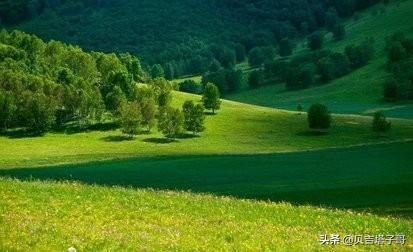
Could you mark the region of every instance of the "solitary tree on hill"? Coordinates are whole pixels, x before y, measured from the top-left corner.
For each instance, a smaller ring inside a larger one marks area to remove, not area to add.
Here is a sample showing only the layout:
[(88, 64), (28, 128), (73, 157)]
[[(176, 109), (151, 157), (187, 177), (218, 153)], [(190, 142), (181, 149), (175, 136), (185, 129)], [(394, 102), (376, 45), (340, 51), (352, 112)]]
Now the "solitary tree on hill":
[(313, 104), (310, 108), (308, 112), (308, 118), (309, 128), (315, 130), (319, 131), (326, 130), (330, 128), (331, 122), (331, 115), (326, 106), (321, 104)]
[(211, 83), (207, 83), (205, 87), (202, 99), (203, 103), (205, 108), (208, 109), (212, 110), (213, 114), (215, 114), (215, 111), (220, 109), (220, 105), (221, 105), (219, 89), (213, 84)]
[(373, 130), (379, 134), (385, 133), (391, 129), (391, 122), (387, 121), (387, 120), (383, 112), (381, 111), (379, 111), (374, 113), (373, 122)]

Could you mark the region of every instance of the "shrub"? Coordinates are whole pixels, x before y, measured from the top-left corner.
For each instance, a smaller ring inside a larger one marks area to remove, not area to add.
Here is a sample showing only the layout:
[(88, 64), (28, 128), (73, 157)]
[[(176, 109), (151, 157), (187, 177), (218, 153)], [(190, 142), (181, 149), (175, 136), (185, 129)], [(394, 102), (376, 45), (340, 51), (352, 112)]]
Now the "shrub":
[(321, 104), (313, 104), (310, 108), (308, 112), (308, 120), (309, 128), (315, 130), (325, 130), (329, 128), (330, 128), (331, 122), (331, 115), (326, 106)]
[(377, 132), (379, 134), (384, 133), (390, 130), (391, 128), (391, 122), (388, 122), (385, 116), (382, 111), (379, 111), (374, 113), (373, 121), (372, 125), (373, 127), (373, 131)]

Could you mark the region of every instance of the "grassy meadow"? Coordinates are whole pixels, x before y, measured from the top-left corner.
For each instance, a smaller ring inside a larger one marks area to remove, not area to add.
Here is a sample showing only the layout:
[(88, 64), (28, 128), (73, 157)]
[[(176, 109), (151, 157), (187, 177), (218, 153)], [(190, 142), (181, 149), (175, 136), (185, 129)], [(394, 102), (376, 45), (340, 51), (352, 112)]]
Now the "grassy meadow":
[[(0, 251), (66, 251), (70, 246), (80, 251), (330, 251), (334, 248), (340, 251), (413, 251), (413, 104), (409, 102), (387, 103), (383, 101), (383, 82), (386, 77), (384, 39), (398, 30), (409, 36), (413, 34), (412, 17), (413, 1), (392, 2), (383, 10), (382, 3), (372, 7), (345, 21), (346, 35), (344, 40), (336, 42), (327, 33), (324, 48), (342, 52), (347, 45), (360, 43), (368, 37), (374, 37), (376, 54), (369, 64), (327, 84), (296, 91), (286, 91), (282, 82), (249, 91), (246, 86), (247, 73), (254, 70), (245, 60), (234, 68), (243, 72), (243, 87), (241, 91), (226, 96), (216, 114), (206, 111), (205, 131), (197, 135), (184, 133), (171, 140), (155, 129), (151, 133), (142, 132), (131, 138), (123, 133), (116, 119), (110, 115), (102, 122), (83, 129), (71, 122), (60, 130), (54, 129), (41, 136), (30, 135), (22, 128), (9, 129), (0, 136)], [(321, 234), (360, 235), (406, 235), (406, 245), (320, 246), (319, 239)], [(305, 112), (313, 103), (324, 103), (332, 113), (332, 124), (328, 131), (318, 133), (308, 129), (307, 113), (296, 111), (299, 103)], [(371, 114), (382, 109), (391, 123), (391, 131), (381, 134), (373, 131)], [(173, 91), (172, 107), (181, 108), (186, 99), (201, 102), (201, 96)], [(39, 24), (56, 14), (51, 12), (21, 25), (43, 30)], [(299, 41), (293, 55), (309, 52), (304, 41)], [(202, 76), (186, 76), (172, 81), (175, 85), (185, 80), (201, 81)], [(157, 5), (148, 1), (151, 7)]]
[(339, 244), (338, 249), (345, 251), (381, 250), (386, 251), (407, 251), (412, 248), (413, 229), (410, 221), (340, 210), (330, 210), (308, 206), (293, 206), (287, 203), (258, 202), (171, 191), (135, 190), (118, 187), (105, 187), (94, 185), (85, 185), (75, 182), (23, 182), (0, 178), (0, 196), (2, 200), (0, 216), (0, 250), (7, 251), (63, 251), (72, 246), (81, 251), (180, 251), (209, 250), (231, 251), (235, 250), (252, 251), (289, 251), (294, 250), (331, 251), (331, 246), (321, 246), (318, 241), (320, 235), (335, 233), (339, 231), (343, 234), (405, 234), (408, 241), (407, 245), (361, 246), (350, 247)]
[[(392, 119), (393, 127), (391, 133), (379, 138), (371, 129), (372, 118), (368, 117), (340, 115), (334, 116), (333, 126), (329, 133), (321, 136), (317, 136), (310, 133), (307, 128), (307, 117), (305, 113), (300, 113), (255, 106), (228, 101), (224, 101), (221, 110), (215, 115), (208, 115), (206, 121), (207, 131), (196, 137), (185, 135), (173, 143), (169, 142), (159, 133), (146, 134), (138, 135), (135, 140), (131, 141), (126, 137), (119, 130), (109, 126), (103, 126), (99, 129), (82, 132), (65, 132), (49, 133), (42, 137), (28, 137), (22, 136), (17, 133), (0, 137), (0, 146), (2, 150), (0, 154), (1, 168), (28, 167), (57, 164), (74, 163), (123, 158), (128, 157), (148, 157), (158, 155), (233, 154), (248, 154), (286, 152), (348, 146), (397, 141), (403, 141), (413, 138), (413, 122), (409, 120)], [(199, 96), (192, 95), (176, 92), (174, 96), (174, 105), (179, 106), (187, 99), (200, 100)]]

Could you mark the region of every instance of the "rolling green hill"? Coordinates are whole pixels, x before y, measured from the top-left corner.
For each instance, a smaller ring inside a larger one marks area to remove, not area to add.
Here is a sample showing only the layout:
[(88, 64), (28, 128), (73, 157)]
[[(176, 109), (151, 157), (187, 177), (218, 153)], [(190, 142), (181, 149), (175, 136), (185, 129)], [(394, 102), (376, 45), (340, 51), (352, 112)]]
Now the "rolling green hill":
[[(160, 133), (154, 133), (150, 135), (140, 135), (133, 141), (124, 138), (120, 130), (113, 129), (108, 125), (85, 132), (71, 132), (70, 128), (66, 133), (49, 133), (42, 137), (27, 137), (19, 135), (19, 132), (10, 132), (8, 136), (0, 136), (0, 146), (3, 151), (0, 153), (1, 167), (14, 167), (46, 165), (76, 162), (83, 162), (140, 156), (167, 155), (220, 154), (239, 154), (285, 152), (308, 150), (395, 141), (403, 141), (413, 136), (413, 125), (411, 120), (392, 119), (393, 127), (391, 133), (384, 137), (378, 137), (371, 129), (371, 117), (335, 115), (333, 121), (333, 126), (329, 134), (318, 136), (308, 133), (307, 119), (306, 114), (255, 106), (228, 101), (224, 101), (221, 110), (217, 115), (206, 117), (206, 130), (201, 137), (192, 138), (188, 136), (168, 144)], [(197, 101), (201, 100), (199, 96), (176, 92), (173, 104), (178, 107), (182, 106), (184, 100), (191, 99)]]
[[(293, 91), (285, 91), (283, 84), (273, 85), (264, 87), (254, 90), (243, 91), (236, 94), (230, 95), (227, 98), (232, 100), (265, 106), (289, 109), (295, 110), (299, 103), (306, 109), (313, 103), (318, 102), (327, 104), (332, 111), (338, 113), (350, 113), (369, 114), (373, 111), (379, 109), (385, 109), (388, 116), (410, 118), (413, 116), (413, 105), (404, 103), (399, 104), (383, 102), (383, 86), (384, 80), (387, 75), (384, 67), (386, 60), (386, 55), (384, 51), (384, 39), (388, 36), (396, 32), (403, 32), (408, 36), (413, 36), (413, 20), (411, 14), (413, 10), (413, 1), (403, 1), (397, 4), (392, 4), (385, 8), (385, 12), (381, 14), (373, 15), (372, 12), (376, 7), (360, 14), (360, 18), (356, 21), (353, 19), (346, 21), (346, 38), (342, 41), (336, 42), (331, 39), (329, 34), (325, 35), (328, 41), (325, 45), (326, 48), (337, 51), (342, 51), (347, 45), (359, 43), (369, 37), (373, 37), (376, 53), (375, 58), (367, 65), (341, 78), (334, 80), (327, 84), (303, 90)], [(304, 53), (309, 49), (304, 49), (305, 45), (304, 41), (297, 49), (296, 54)]]
[(296, 207), (286, 203), (279, 204), (239, 200), (187, 193), (89, 186), (78, 183), (24, 182), (0, 178), (0, 234), (0, 250), (13, 251), (33, 250), (37, 251), (54, 250), (64, 251), (73, 246), (80, 251), (121, 250), (146, 250), (150, 251), (237, 250), (259, 251), (268, 250), (285, 250), (331, 251), (331, 246), (319, 246), (320, 235), (325, 234), (339, 233), (343, 236), (349, 234), (406, 234), (407, 244), (403, 246), (398, 244), (380, 246), (360, 245), (350, 247), (339, 244), (338, 248), (343, 251), (364, 251), (368, 250), (407, 251), (412, 248), (413, 232), (411, 222), (399, 219), (378, 217), (374, 215), (356, 213), (348, 211), (330, 210), (305, 206)]

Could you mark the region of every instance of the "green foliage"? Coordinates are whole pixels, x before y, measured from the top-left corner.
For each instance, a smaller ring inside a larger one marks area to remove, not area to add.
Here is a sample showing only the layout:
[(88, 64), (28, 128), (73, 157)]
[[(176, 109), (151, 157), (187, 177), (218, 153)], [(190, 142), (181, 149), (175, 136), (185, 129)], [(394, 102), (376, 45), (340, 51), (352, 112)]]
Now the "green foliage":
[(170, 82), (165, 79), (161, 77), (162, 78), (157, 78), (153, 80), (152, 81), (150, 85), (153, 87), (156, 98), (156, 101), (159, 107), (165, 107), (169, 105), (172, 99), (172, 87)]
[(280, 41), (279, 46), (279, 52), (280, 56), (288, 56), (292, 54), (293, 48), (292, 42), (287, 38), (284, 38)]
[(14, 119), (16, 110), (17, 109), (15, 103), (14, 98), (11, 92), (9, 91), (4, 91), (0, 90), (0, 131), (6, 131), (12, 120)]
[(310, 108), (308, 112), (308, 120), (309, 128), (315, 130), (325, 130), (329, 128), (330, 128), (331, 122), (331, 115), (326, 106), (321, 104), (313, 104)]
[(323, 46), (324, 38), (324, 37), (320, 32), (316, 32), (308, 36), (308, 43), (307, 41), (308, 48), (310, 48), (312, 50), (319, 50)]
[(259, 66), (265, 63), (270, 62), (275, 58), (276, 54), (275, 50), (272, 46), (268, 46), (266, 47), (256, 47), (249, 51), (248, 57), (249, 63), (252, 66)]
[(160, 64), (156, 64), (152, 66), (151, 71), (151, 77), (155, 79), (156, 78), (165, 77), (165, 73), (163, 68)]
[(204, 89), (204, 94), (203, 92), (202, 100), (203, 104), (206, 109), (210, 109), (215, 115), (215, 111), (220, 109), (221, 102), (220, 99), (220, 94), (219, 89), (215, 85), (211, 83), (207, 83)]
[(286, 85), (287, 89), (293, 90), (297, 89), (301, 89), (310, 87), (314, 83), (315, 79), (315, 75), (314, 68), (312, 65), (303, 65), (305, 66), (301, 66), (294, 68), (289, 68), (287, 73), (286, 76)]
[(166, 107), (161, 107), (159, 112), (158, 121), (158, 130), (164, 134), (167, 138), (173, 139), (178, 136), (178, 134), (182, 133), (183, 128), (184, 118), (183, 113), (178, 109), (176, 109), (168, 106)]
[(213, 83), (219, 88), (220, 92), (225, 93), (229, 93), (238, 91), (241, 87), (242, 83), (242, 79), (243, 75), (241, 70), (230, 70), (222, 69), (216, 72), (211, 72), (206, 74), (202, 76), (202, 84), (206, 85), (208, 83)]
[(390, 130), (391, 128), (391, 122), (388, 122), (383, 112), (382, 111), (378, 111), (374, 113), (372, 125), (373, 127), (373, 131), (374, 131), (380, 134), (380, 133), (384, 133)]
[(27, 94), (26, 98), (27, 100), (25, 106), (26, 106), (24, 112), (25, 120), (27, 120), (27, 126), (29, 130), (36, 134), (43, 134), (51, 127), (52, 127), (55, 122), (55, 116), (56, 108), (53, 99), (48, 97), (42, 93), (35, 93), (33, 94)]
[(185, 92), (196, 94), (198, 94), (202, 93), (202, 88), (201, 84), (194, 81), (194, 80), (189, 79), (187, 80), (182, 81), (184, 82), (179, 83), (179, 90)]
[(328, 56), (323, 58), (318, 61), (318, 71), (323, 81), (330, 81), (330, 80), (338, 78), (350, 72), (350, 63), (346, 55), (339, 53), (332, 53)]
[(142, 120), (141, 122), (142, 126), (146, 127), (148, 131), (149, 133), (155, 124), (155, 119), (157, 110), (156, 109), (156, 103), (154, 99), (152, 98), (145, 98), (138, 104), (140, 104)]
[(335, 25), (332, 32), (333, 32), (333, 36), (336, 41), (339, 41), (344, 39), (346, 31), (345, 28), (346, 27), (342, 24), (338, 24), (340, 25)]
[(391, 73), (391, 77), (386, 80), (384, 84), (384, 96), (386, 100), (393, 100), (413, 99), (413, 40), (407, 38), (404, 34), (400, 33), (396, 33), (386, 39), (387, 61), (387, 70)]
[(184, 102), (182, 110), (184, 117), (184, 127), (187, 131), (191, 131), (194, 135), (205, 130), (204, 123), (205, 118), (203, 105), (199, 104), (195, 105), (193, 101), (192, 100), (188, 100)]
[(349, 60), (352, 69), (356, 69), (361, 67), (367, 64), (374, 54), (374, 50), (373, 46), (374, 42), (372, 39), (367, 39), (360, 44), (356, 46), (352, 45), (347, 46), (345, 49), (345, 53)]
[[(118, 110), (120, 103), (126, 99), (130, 100), (134, 99), (135, 80), (142, 80), (146, 78), (146, 74), (142, 70), (139, 60), (129, 54), (123, 54), (119, 56), (112, 54), (105, 54), (96, 52), (90, 53), (85, 52), (79, 48), (54, 41), (46, 43), (36, 37), (18, 31), (8, 32), (3, 29), (0, 33), (0, 93), (7, 93), (8, 98), (7, 104), (13, 101), (14, 113), (13, 117), (8, 113), (6, 121), (6, 127), (22, 127), (33, 131), (38, 134), (44, 133), (56, 123), (60, 127), (64, 127), (66, 123), (74, 122), (82, 128), (92, 123), (99, 121), (106, 109), (114, 113)], [(35, 110), (35, 115), (31, 115), (31, 110)], [(44, 103), (48, 103), (48, 109)]]
[(257, 88), (263, 85), (264, 81), (264, 75), (262, 71), (258, 70), (250, 72), (248, 79), (248, 84), (250, 88)]
[(123, 133), (128, 135), (131, 139), (132, 138), (139, 132), (139, 126), (141, 125), (142, 121), (141, 108), (138, 102), (123, 102), (120, 106), (119, 113), (120, 119), (120, 123), (122, 130)]

